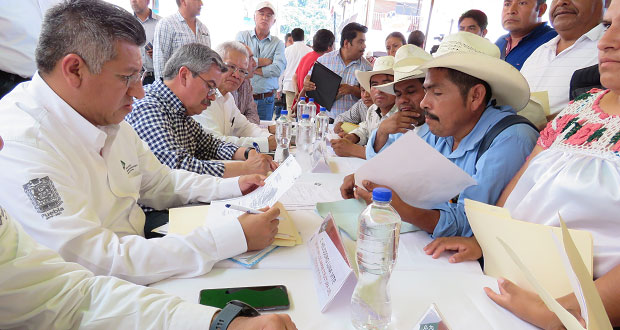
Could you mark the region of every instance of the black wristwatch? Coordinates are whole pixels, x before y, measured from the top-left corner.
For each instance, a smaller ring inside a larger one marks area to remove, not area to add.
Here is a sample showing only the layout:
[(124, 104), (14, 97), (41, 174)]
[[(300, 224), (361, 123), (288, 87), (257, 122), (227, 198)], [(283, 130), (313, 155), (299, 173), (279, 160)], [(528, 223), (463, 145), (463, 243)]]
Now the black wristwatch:
[(244, 156), (246, 160), (248, 159), (250, 151), (253, 150), (257, 150), (253, 147), (247, 147), (244, 153)]
[(235, 318), (239, 316), (246, 317), (254, 317), (260, 315), (258, 311), (251, 306), (241, 301), (237, 300), (232, 300), (219, 312), (211, 324), (209, 330), (226, 330), (230, 324)]

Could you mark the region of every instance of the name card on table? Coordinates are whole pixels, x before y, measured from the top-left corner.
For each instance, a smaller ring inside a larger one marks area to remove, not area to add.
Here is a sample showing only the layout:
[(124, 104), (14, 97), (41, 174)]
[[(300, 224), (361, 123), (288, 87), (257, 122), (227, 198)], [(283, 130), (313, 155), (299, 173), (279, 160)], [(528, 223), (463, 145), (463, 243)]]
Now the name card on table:
[(307, 245), (311, 260), (317, 293), (322, 312), (326, 311), (330, 304), (342, 289), (348, 281), (356, 281), (353, 269), (345, 248), (331, 214), (329, 214), (325, 219), (321, 225), (318, 232), (311, 237)]

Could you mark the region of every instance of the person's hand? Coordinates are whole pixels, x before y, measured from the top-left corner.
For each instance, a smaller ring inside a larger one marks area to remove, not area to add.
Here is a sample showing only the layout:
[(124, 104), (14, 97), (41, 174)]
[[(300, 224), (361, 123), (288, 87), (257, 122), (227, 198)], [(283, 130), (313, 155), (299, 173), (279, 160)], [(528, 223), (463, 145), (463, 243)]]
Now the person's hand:
[(254, 75), (258, 75), (263, 76), (263, 73), (262, 68), (257, 68), (256, 70), (255, 68)]
[(271, 134), (275, 134), (276, 130), (276, 125), (271, 125), (267, 127), (269, 133)]
[(343, 157), (347, 157), (352, 155), (351, 149), (355, 146), (350, 140), (346, 139), (332, 139), (330, 141), (332, 149), (333, 149), (337, 156)]
[(280, 213), (279, 208), (275, 207), (270, 208), (264, 208), (260, 210), (265, 213), (257, 214), (244, 214), (238, 217), (240, 223), (244, 232), (247, 244), (248, 251), (260, 250), (272, 244), (278, 231), (279, 220), (277, 218)]
[(354, 174), (352, 174), (345, 176), (345, 177), (342, 184), (340, 188), (341, 196), (345, 199), (350, 199), (355, 198), (354, 193), (355, 187), (355, 183)]
[(238, 182), (239, 187), (243, 195), (247, 194), (251, 192), (257, 188), (264, 185), (265, 183), (264, 181), (266, 177), (264, 175), (254, 174), (249, 175), (243, 175), (239, 177)]
[(355, 94), (355, 86), (350, 85), (346, 84), (341, 84), (339, 87), (336, 99), (344, 95), (351, 94)]
[(269, 151), (271, 151), (276, 150), (277, 144), (275, 137), (275, 135), (270, 135), (268, 138), (268, 143)]
[(153, 57), (153, 49), (151, 48), (150, 50), (146, 50), (147, 55), (151, 58)]
[(435, 259), (439, 258), (442, 252), (447, 251), (458, 251), (448, 259), (450, 263), (458, 263), (463, 261), (478, 260), (482, 255), (482, 250), (474, 236), (470, 237), (439, 237), (424, 247), (424, 251)]
[(333, 131), (334, 129), (334, 133), (341, 135), (338, 133), (344, 132), (342, 128), (342, 126), (343, 122), (339, 122), (335, 124), (334, 123)]
[(356, 199), (361, 199), (365, 200), (367, 204), (372, 203), (372, 191), (376, 188), (381, 187), (389, 189), (392, 193), (392, 200), (390, 204), (396, 209), (398, 210), (398, 207), (403, 205), (404, 203), (400, 197), (395, 191), (388, 187), (381, 185), (379, 185), (367, 180), (362, 181), (363, 189), (359, 188), (355, 190), (355, 195), (354, 193)]
[(266, 175), (270, 171), (275, 170), (278, 166), (271, 157), (265, 154), (258, 153), (254, 151), (249, 153), (247, 160), (243, 162), (244, 169), (244, 173), (249, 174), (261, 174)]
[(419, 125), (423, 119), (420, 114), (414, 111), (398, 111), (381, 122), (379, 126), (377, 131), (377, 135), (382, 134), (388, 135), (398, 133), (405, 133), (410, 130), (414, 129), (415, 125)]
[(307, 91), (311, 91), (316, 90), (316, 86), (314, 82), (310, 81), (310, 77), (309, 75), (304, 78), (303, 90), (304, 89), (307, 93)]
[(346, 131), (340, 131), (342, 132), (338, 133), (338, 135), (340, 138), (344, 138), (348, 133), (344, 132)]
[(254, 317), (236, 317), (230, 324), (227, 329), (232, 330), (296, 330), (297, 328), (288, 314), (265, 314)]
[[(504, 278), (498, 278), (499, 294), (486, 286), (484, 290), (488, 297), (496, 303), (514, 314), (525, 321), (533, 324), (539, 327), (547, 329), (564, 329), (555, 314), (548, 309), (540, 297), (535, 293), (524, 289)], [(578, 319), (585, 327), (585, 324), (579, 315)]]

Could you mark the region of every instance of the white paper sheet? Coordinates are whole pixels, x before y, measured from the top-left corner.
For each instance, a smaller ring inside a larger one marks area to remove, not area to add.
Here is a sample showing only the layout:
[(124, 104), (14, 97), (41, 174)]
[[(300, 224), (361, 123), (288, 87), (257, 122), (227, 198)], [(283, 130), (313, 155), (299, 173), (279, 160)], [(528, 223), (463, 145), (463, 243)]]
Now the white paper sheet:
[(230, 204), (247, 207), (248, 208), (259, 209), (268, 206), (273, 206), (294, 184), (297, 179), (301, 174), (301, 168), (293, 156), (289, 156), (265, 181), (265, 185), (246, 195), (240, 197), (218, 201), (212, 201), (209, 211), (207, 219), (233, 219), (244, 213), (242, 212), (226, 208), (225, 205)]
[(333, 189), (332, 185), (331, 185), (317, 181), (300, 181), (295, 183), (282, 197), (279, 201), (285, 206), (287, 210), (298, 210), (303, 209), (310, 210), (314, 210), (316, 203), (323, 202), (329, 202), (342, 200), (339, 190)]
[(383, 151), (360, 167), (355, 173), (355, 180), (358, 187), (363, 187), (362, 181), (366, 180), (389, 187), (395, 191), (405, 203), (416, 207), (429, 209), (440, 203), (448, 201), (459, 194), (466, 187), (477, 184), (474, 179), (425, 142), (415, 132), (411, 130)]

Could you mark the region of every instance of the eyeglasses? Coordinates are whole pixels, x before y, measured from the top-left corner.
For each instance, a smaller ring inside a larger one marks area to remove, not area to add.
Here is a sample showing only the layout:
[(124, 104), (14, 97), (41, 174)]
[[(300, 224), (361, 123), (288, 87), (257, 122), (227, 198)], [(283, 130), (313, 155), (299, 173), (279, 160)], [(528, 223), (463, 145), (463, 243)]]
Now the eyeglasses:
[(131, 85), (135, 83), (140, 82), (142, 81), (146, 72), (143, 68), (142, 70), (131, 75), (123, 75), (117, 74), (117, 76), (124, 80), (125, 84), (127, 88)]
[(194, 76), (196, 76), (200, 78), (205, 84), (205, 85), (209, 90), (207, 94), (207, 96), (212, 96), (216, 94), (216, 85), (208, 81), (201, 77), (198, 73), (194, 73)]
[(247, 77), (249, 73), (248, 70), (240, 68), (232, 64), (225, 63), (225, 64), (230, 72), (233, 74), (236, 72), (239, 72), (242, 76), (243, 78)]

